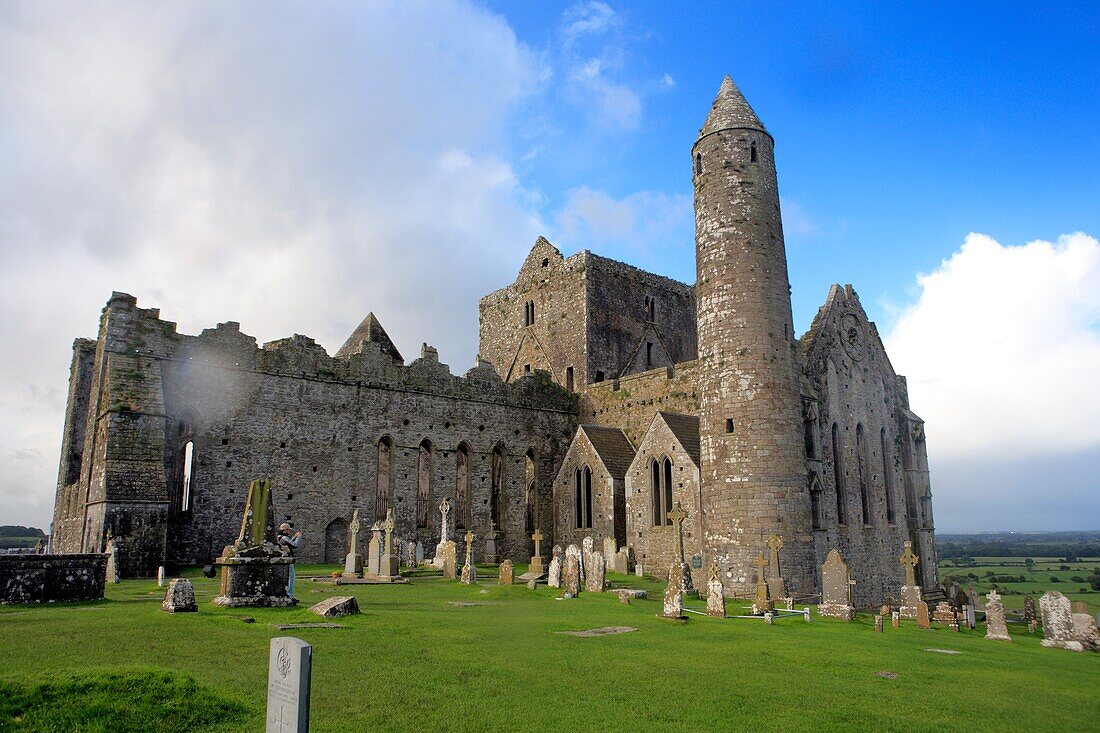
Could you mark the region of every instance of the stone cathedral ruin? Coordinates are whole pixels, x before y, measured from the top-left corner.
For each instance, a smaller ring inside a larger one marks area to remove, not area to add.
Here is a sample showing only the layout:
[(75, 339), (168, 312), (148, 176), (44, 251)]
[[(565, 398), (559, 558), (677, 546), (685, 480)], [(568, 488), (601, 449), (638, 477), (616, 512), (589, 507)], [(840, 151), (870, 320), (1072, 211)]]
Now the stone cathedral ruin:
[[(833, 285), (806, 335), (795, 337), (772, 138), (728, 76), (690, 152), (695, 201), (697, 283), (691, 286), (584, 251), (566, 258), (546, 239), (537, 240), (513, 283), (481, 299), (479, 361), (463, 376), (454, 376), (429, 345), (409, 364), (371, 313), (332, 357), (309, 337), (298, 335), (260, 345), (231, 321), (189, 336), (129, 295), (114, 293), (103, 310), (98, 338), (75, 340), (54, 515), (53, 552), (102, 552), (112, 536), (122, 576), (152, 575), (160, 565), (209, 564), (237, 534), (245, 495), (253, 478), (269, 479), (277, 522), (291, 522), (308, 537), (299, 558), (343, 564), (353, 511), (370, 523), (393, 513), (397, 536), (434, 548), (440, 541), (442, 515), (463, 557), (465, 537), (491, 543), (498, 561), (528, 562), (537, 529), (546, 548), (592, 539), (624, 549), (631, 563), (660, 578), (682, 555), (697, 589), (719, 580), (728, 595), (751, 596), (758, 584), (755, 564), (773, 541), (788, 593), (808, 596), (822, 591), (821, 565), (834, 548), (847, 560), (855, 606), (871, 607), (895, 594), (906, 578), (898, 557), (910, 541), (920, 586), (938, 587), (924, 424), (909, 406), (905, 379), (896, 373), (852, 286)], [(670, 512), (681, 506), (683, 547), (677, 547)], [(444, 516), (436, 508), (445, 498), (454, 509)]]

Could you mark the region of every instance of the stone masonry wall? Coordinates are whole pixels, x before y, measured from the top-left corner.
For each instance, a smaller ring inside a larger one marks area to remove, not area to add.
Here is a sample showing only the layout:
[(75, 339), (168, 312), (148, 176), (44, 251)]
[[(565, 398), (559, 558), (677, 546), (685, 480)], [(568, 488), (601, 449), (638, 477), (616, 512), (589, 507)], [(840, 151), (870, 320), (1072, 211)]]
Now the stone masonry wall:
[(638, 446), (649, 427), (655, 413), (660, 410), (689, 415), (698, 415), (697, 362), (692, 361), (678, 364), (672, 369), (661, 368), (628, 376), (616, 381), (590, 385), (581, 399), (580, 415), (583, 422), (619, 428), (625, 433), (632, 444)]
[(0, 555), (0, 604), (85, 601), (103, 598), (106, 579), (106, 554), (54, 554)]
[[(429, 347), (409, 366), (398, 365), (372, 342), (347, 359), (334, 359), (310, 339), (299, 336), (266, 344), (262, 350), (232, 322), (190, 337), (179, 334), (154, 311), (139, 310), (130, 296), (115, 296), (108, 310), (129, 312), (129, 328), (117, 353), (105, 348), (106, 373), (123, 378), (110, 383), (101, 401), (109, 406), (97, 423), (96, 450), (86, 450), (82, 474), (92, 505), (57, 508), (62, 522), (84, 521), (86, 545), (99, 550), (109, 527), (119, 541), (123, 573), (142, 574), (156, 567), (143, 559), (138, 567), (125, 561), (142, 536), (165, 532), (160, 563), (205, 563), (237, 536), (248, 481), (260, 477), (273, 480), (277, 516), (305, 532), (299, 556), (311, 562), (324, 559), (326, 542), (358, 506), (364, 521), (360, 545), (365, 547), (374, 516), (379, 440), (392, 440), (391, 492), (399, 539), (421, 539), (430, 553), (439, 539), (439, 501), (456, 496), (455, 452), (461, 442), (468, 445), (475, 557), (489, 528), (492, 453), (498, 448), (504, 452), (503, 523), (498, 541), (500, 556), (525, 561), (531, 554), (526, 528), (525, 460), (530, 453), (536, 466), (536, 516), (551, 521), (551, 483), (575, 426), (576, 399), (551, 383), (543, 372), (506, 385), (487, 364), (469, 371), (465, 378), (453, 377)], [(427, 527), (417, 527), (418, 459), (423, 440), (432, 449)], [(187, 438), (195, 444), (190, 508), (184, 511), (180, 494), (181, 448)], [(162, 506), (165, 516), (159, 527), (150, 512)], [(155, 466), (160, 478), (145, 474)]]

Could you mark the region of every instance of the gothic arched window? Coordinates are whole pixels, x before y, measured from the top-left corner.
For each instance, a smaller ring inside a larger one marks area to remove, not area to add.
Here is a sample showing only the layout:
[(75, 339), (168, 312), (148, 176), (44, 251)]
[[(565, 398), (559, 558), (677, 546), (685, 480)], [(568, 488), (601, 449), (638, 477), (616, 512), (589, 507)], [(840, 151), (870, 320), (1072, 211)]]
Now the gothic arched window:
[(470, 515), (469, 470), (469, 447), (463, 442), (456, 452), (456, 467), (455, 512), (455, 523), (456, 529), (464, 529), (469, 525)]
[(888, 524), (895, 524), (895, 512), (893, 492), (893, 469), (890, 451), (888, 449), (886, 428), (882, 428), (880, 434), (883, 468), (885, 500)]
[(871, 523), (868, 483), (869, 474), (863, 428), (861, 424), (857, 424), (856, 438), (857, 460), (858, 477), (860, 490), (861, 506), (861, 522), (866, 525)]
[(392, 467), (393, 441), (388, 437), (384, 437), (378, 442), (377, 453), (375, 515), (376, 520), (384, 520), (391, 505), (392, 493)]
[(498, 446), (494, 449), (491, 459), (491, 479), (490, 512), (491, 521), (497, 530), (503, 530), (504, 524), (504, 498), (505, 464), (506, 456), (503, 447)]
[(832, 454), (837, 507), (838, 523), (842, 525), (846, 524), (845, 509), (845, 494), (844, 473), (842, 463), (842, 448), (838, 425), (834, 422), (831, 431)]
[(419, 446), (417, 481), (417, 502), (416, 506), (417, 528), (428, 528), (430, 512), (431, 496), (432, 461), (432, 445), (426, 438)]

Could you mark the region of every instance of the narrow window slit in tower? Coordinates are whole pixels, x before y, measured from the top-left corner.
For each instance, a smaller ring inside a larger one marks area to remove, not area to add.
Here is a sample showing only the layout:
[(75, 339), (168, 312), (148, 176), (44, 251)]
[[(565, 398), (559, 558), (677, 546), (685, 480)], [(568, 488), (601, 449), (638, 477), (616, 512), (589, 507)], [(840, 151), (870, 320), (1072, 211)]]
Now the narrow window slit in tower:
[(702, 173), (702, 161), (701, 154), (697, 153), (695, 157), (695, 172), (697, 175)]
[(725, 423), (725, 432), (728, 434), (733, 433), (734, 429), (734, 423), (732, 418), (726, 418)]
[(751, 144), (750, 151), (750, 162), (757, 163), (758, 157), (757, 148), (755, 142)]

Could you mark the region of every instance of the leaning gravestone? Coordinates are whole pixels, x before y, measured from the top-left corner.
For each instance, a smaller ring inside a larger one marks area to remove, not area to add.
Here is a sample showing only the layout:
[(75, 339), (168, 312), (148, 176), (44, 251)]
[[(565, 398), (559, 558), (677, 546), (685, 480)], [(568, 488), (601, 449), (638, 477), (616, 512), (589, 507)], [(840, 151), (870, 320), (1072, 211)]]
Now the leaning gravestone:
[(312, 613), (327, 618), (332, 618), (360, 614), (360, 610), (356, 598), (352, 596), (333, 596), (312, 606), (308, 610)]
[(581, 553), (580, 557), (581, 561), (580, 568), (580, 577), (582, 584), (585, 582), (587, 574), (592, 563), (592, 555), (594, 547), (594, 541), (590, 536), (586, 536), (582, 541)]
[(106, 546), (107, 560), (106, 582), (116, 584), (120, 582), (119, 561), (119, 553), (117, 543), (114, 538), (109, 538)]
[(498, 581), (499, 585), (512, 585), (514, 581), (514, 569), (512, 561), (510, 559), (506, 559), (499, 565)]
[(1047, 591), (1040, 599), (1039, 603), (1042, 620), (1043, 631), (1045, 637), (1041, 642), (1042, 646), (1066, 649), (1076, 651), (1084, 651), (1084, 645), (1075, 638), (1073, 616), (1069, 599), (1059, 592), (1055, 591)]
[(1006, 623), (1004, 606), (1000, 601), (1000, 596), (994, 591), (990, 591), (987, 597), (986, 612), (987, 633), (985, 638), (989, 639), (1012, 642), (1012, 640), (1008, 633)]
[(1076, 640), (1082, 644), (1086, 649), (1090, 649), (1094, 651), (1100, 651), (1100, 631), (1097, 626), (1096, 619), (1090, 614), (1085, 612), (1083, 613), (1073, 613), (1074, 631)]
[(575, 598), (579, 595), (581, 588), (580, 559), (578, 554), (571, 554), (567, 551), (565, 556), (563, 576), (563, 587), (566, 593), (571, 595)]
[(269, 671), (267, 695), (266, 733), (309, 733), (310, 691), (312, 646), (303, 640), (292, 637), (276, 637), (271, 639), (269, 654)]
[(170, 583), (161, 607), (165, 611), (173, 613), (186, 612), (197, 612), (198, 608), (193, 586), (190, 580), (183, 578), (173, 578)]
[(601, 593), (606, 590), (605, 575), (606, 571), (606, 567), (604, 559), (601, 553), (597, 551), (590, 554), (589, 556), (591, 563), (588, 574), (585, 580), (585, 592)]

